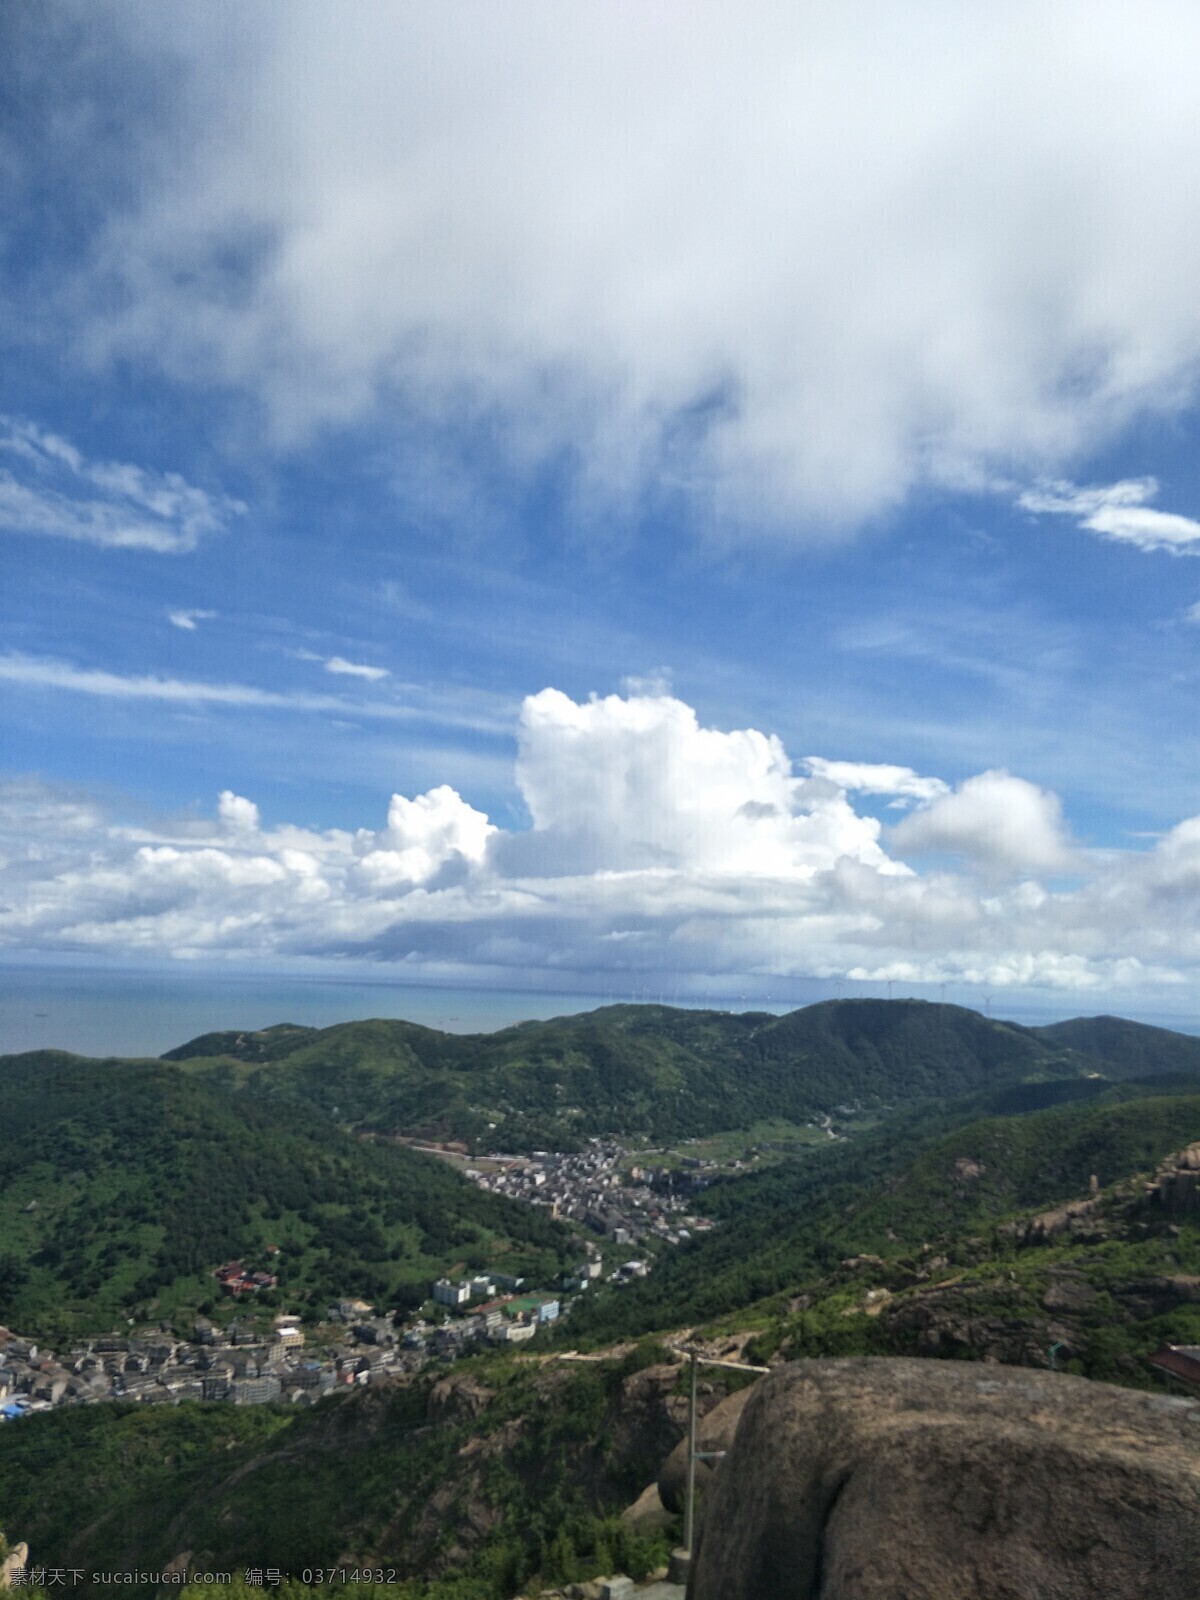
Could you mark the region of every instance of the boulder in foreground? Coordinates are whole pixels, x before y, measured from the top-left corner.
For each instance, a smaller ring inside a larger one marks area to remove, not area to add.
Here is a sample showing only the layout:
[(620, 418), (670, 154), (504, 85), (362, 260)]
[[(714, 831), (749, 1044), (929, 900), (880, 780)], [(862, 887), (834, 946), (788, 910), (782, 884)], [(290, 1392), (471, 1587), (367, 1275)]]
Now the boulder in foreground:
[(1200, 1563), (1200, 1402), (1167, 1395), (1138, 1393), (1069, 1376), (1026, 1369), (930, 1360), (858, 1358), (799, 1362), (761, 1381), (748, 1399), (730, 1454), (715, 1473), (688, 1592), (689, 1600), (1158, 1600), (1193, 1600)]

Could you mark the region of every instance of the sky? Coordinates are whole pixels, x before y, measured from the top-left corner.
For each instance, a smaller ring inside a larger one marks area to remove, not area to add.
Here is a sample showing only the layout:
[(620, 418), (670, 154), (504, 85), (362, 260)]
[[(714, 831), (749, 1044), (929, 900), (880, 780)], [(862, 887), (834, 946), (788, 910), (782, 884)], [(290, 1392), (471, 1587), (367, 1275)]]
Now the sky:
[(0, 962), (72, 972), (149, 967), (575, 992), (893, 992), (1083, 1013), (1200, 1011), (1200, 790), (1195, 731), (1200, 637), (1200, 129), (1193, 105), (1200, 16), (1190, 4), (1006, 4), (676, 0), (466, 0), (457, 8), (366, 0), (167, 6), (147, 0), (17, 0), (0, 24)]

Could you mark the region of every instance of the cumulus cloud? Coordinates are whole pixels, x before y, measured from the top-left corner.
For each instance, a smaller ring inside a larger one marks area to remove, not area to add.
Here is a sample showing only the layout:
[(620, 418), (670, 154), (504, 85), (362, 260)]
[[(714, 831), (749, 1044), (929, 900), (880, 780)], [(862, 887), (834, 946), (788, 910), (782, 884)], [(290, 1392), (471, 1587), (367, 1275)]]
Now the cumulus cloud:
[(231, 831), (237, 833), (251, 833), (258, 830), (260, 823), (259, 809), (253, 802), (226, 789), (220, 794), (218, 804), (218, 816), (221, 823)]
[(215, 13), (125, 0), (103, 8), (109, 42), (134, 39), (129, 70), (160, 78), (159, 57), (171, 63), (172, 109), (122, 188), (131, 198), (91, 235), (70, 307), (91, 359), (148, 358), (186, 382), (213, 382), (259, 396), (281, 442), (401, 406), (407, 423), (484, 419), (518, 468), (575, 451), (589, 495), (621, 497), (663, 481), (737, 523), (768, 520), (801, 536), (886, 508), (923, 482), (965, 487), (1062, 470), (1141, 414), (1174, 412), (1191, 402), (1200, 347), (1200, 216), (1180, 200), (1200, 179), (1193, 119), (1200, 15), (1182, 0), (1147, 0), (1131, 28), (1128, 7), (1106, 0), (977, 8), (930, 0), (899, 6), (766, 2), (751, 12), (722, 0), (572, 5), (526, 0), (470, 12), (366, 2), (334, 10), (316, 0), (261, 5), (238, 14), (238, 51)]
[[(171, 554), (193, 551), (204, 537), (223, 531), (246, 507), (232, 498), (210, 494), (186, 482), (177, 472), (156, 473), (128, 464), (89, 461), (67, 440), (12, 418), (0, 418), (0, 528), (12, 533), (66, 538), (112, 548)], [(206, 613), (177, 613), (192, 618)]]
[(945, 853), (964, 856), (1002, 870), (1061, 872), (1070, 868), (1073, 855), (1063, 825), (1058, 797), (1023, 779), (1002, 771), (989, 771), (964, 781), (954, 792), (941, 794), (932, 803), (898, 823), (890, 835), (893, 846), (904, 853)]
[(806, 800), (780, 740), (752, 729), (725, 733), (701, 727), (692, 708), (666, 694), (598, 697), (579, 705), (557, 690), (548, 689), (524, 701), (519, 732), (518, 781), (535, 826), (529, 835), (513, 837), (508, 848), (513, 860), (535, 853), (543, 871), (552, 863), (565, 873), (587, 866), (617, 871), (650, 868), (703, 870), (784, 878), (804, 878), (846, 854), (884, 871), (903, 871), (879, 848), (879, 823), (857, 816), (839, 791)]
[(1200, 539), (1200, 521), (1178, 514), (1159, 511), (1145, 504), (1158, 494), (1159, 485), (1153, 477), (1125, 480), (1107, 487), (1077, 488), (1069, 483), (1059, 482), (1020, 495), (1018, 502), (1022, 508), (1038, 514), (1070, 515), (1082, 528), (1114, 541), (1130, 544), (1143, 551), (1167, 551), (1173, 554), (1197, 554), (1195, 547)]
[(357, 878), (375, 892), (428, 883), (450, 862), (477, 867), (484, 859), (490, 838), (498, 833), (485, 814), (474, 809), (449, 786), (442, 785), (412, 800), (394, 793), (389, 807), (386, 831), (379, 835), (364, 834), (359, 837), (365, 847), (357, 868)]
[[(1092, 855), (1072, 848), (1054, 795), (1006, 772), (985, 772), (930, 800), (892, 831), (889, 844), (923, 866), (916, 871), (883, 848), (878, 821), (858, 815), (829, 772), (796, 777), (780, 740), (762, 731), (706, 729), (689, 706), (668, 695), (609, 696), (580, 703), (547, 689), (525, 701), (519, 731), (519, 782), (532, 824), (522, 832), (506, 831), (446, 784), (414, 796), (393, 795), (384, 816), (356, 831), (265, 824), (252, 800), (226, 789), (212, 819), (146, 829), (109, 816), (96, 802), (27, 779), (0, 786), (0, 852), (6, 859), (0, 943), (25, 950), (265, 959), (360, 958), (457, 975), (573, 971), (593, 979), (651, 972), (809, 976), (1143, 992), (1193, 981), (1200, 970), (1200, 818), (1186, 818), (1149, 848)], [(849, 762), (846, 772), (865, 779), (872, 768)]]

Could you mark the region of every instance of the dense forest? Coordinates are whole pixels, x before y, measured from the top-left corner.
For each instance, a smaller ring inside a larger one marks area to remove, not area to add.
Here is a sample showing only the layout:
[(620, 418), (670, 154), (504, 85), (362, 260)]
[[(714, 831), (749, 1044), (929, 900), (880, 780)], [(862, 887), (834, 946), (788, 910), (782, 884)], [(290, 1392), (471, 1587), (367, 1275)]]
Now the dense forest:
[[(826, 1221), (841, 1193), (914, 1156), (939, 1128), (990, 1112), (1003, 1114), (1124, 1094), (1131, 1075), (1163, 1092), (1200, 1070), (1200, 1041), (1106, 1017), (1032, 1030), (928, 1002), (847, 1001), (816, 1005), (785, 1016), (624, 1006), (462, 1038), (396, 1020), (208, 1035), (153, 1061), (88, 1060), (50, 1051), (0, 1059), (7, 1124), (22, 1131), (0, 1147), (0, 1320), (52, 1339), (107, 1326), (128, 1315), (172, 1315), (205, 1307), (213, 1292), (212, 1270), (230, 1257), (270, 1264), (290, 1307), (301, 1309), (344, 1295), (404, 1307), (441, 1271), (501, 1265), (545, 1279), (561, 1268), (570, 1239), (544, 1212), (481, 1193), (444, 1166), (372, 1133), (447, 1137), (487, 1146), (569, 1148), (596, 1134), (676, 1140), (773, 1116), (797, 1122), (846, 1104), (872, 1111), (880, 1126), (829, 1152), (814, 1152), (772, 1180), (715, 1193), (711, 1207), (723, 1222), (699, 1298), (674, 1284), (691, 1269), (681, 1257), (628, 1299), (625, 1317), (650, 1293), (670, 1305), (724, 1308), (769, 1292), (788, 1261), (816, 1264), (814, 1250), (833, 1248)], [(784, 1225), (769, 1222), (765, 1252), (727, 1242), (751, 1217), (778, 1184)], [(797, 1206), (812, 1219), (798, 1235), (788, 1219)], [(737, 1253), (730, 1270), (718, 1263), (722, 1249)]]
[[(540, 1366), (502, 1357), (460, 1365), (449, 1388), (436, 1374), (332, 1396), (309, 1409), (186, 1404), (176, 1409), (112, 1404), (55, 1411), (0, 1430), (0, 1525), (29, 1544), (44, 1565), (86, 1570), (159, 1569), (186, 1552), (191, 1569), (234, 1572), (273, 1567), (293, 1575), (360, 1567), (396, 1574), (395, 1593), (424, 1600), (504, 1600), (536, 1573), (549, 1585), (619, 1570), (641, 1577), (666, 1557), (667, 1540), (638, 1534), (616, 1516), (657, 1472), (660, 1450), (680, 1437), (680, 1429), (648, 1438), (628, 1428), (629, 1382), (665, 1352), (648, 1345), (619, 1360), (589, 1366)], [(319, 1583), (315, 1587), (355, 1593), (355, 1585)]]
[[(1076, 1369), (1089, 1375), (1150, 1381), (1144, 1364), (1118, 1373), (1111, 1359), (1118, 1350), (1142, 1358), (1165, 1339), (1200, 1343), (1200, 1213), (1167, 1218), (1143, 1202), (1144, 1181), (1166, 1155), (1200, 1139), (1199, 1075), (1091, 1085), (1091, 1095), (1049, 1108), (986, 1117), (971, 1116), (972, 1101), (934, 1107), (771, 1170), (715, 1185), (705, 1193), (705, 1209), (721, 1223), (713, 1234), (661, 1259), (653, 1279), (636, 1282), (578, 1309), (570, 1337), (583, 1344), (723, 1319), (764, 1330), (760, 1351), (784, 1349), (793, 1354), (921, 1354), (917, 1325), (895, 1315), (906, 1291), (914, 1301), (945, 1281), (981, 1305), (980, 1291), (1004, 1279), (1025, 1289), (1002, 1296), (1010, 1321), (1036, 1323), (1042, 1295), (1054, 1273), (1068, 1272), (1087, 1287), (1085, 1329), (1100, 1335), (1096, 1365), (1080, 1345)], [(1095, 1180), (1100, 1218), (1082, 1234), (1051, 1241), (1025, 1240), (1022, 1225), (1032, 1215), (1088, 1198)], [(887, 1289), (891, 1315), (856, 1315), (869, 1288)], [(1132, 1285), (1126, 1306), (1113, 1303), (1112, 1288)], [(1177, 1285), (1150, 1292), (1145, 1285), (1160, 1278)]]

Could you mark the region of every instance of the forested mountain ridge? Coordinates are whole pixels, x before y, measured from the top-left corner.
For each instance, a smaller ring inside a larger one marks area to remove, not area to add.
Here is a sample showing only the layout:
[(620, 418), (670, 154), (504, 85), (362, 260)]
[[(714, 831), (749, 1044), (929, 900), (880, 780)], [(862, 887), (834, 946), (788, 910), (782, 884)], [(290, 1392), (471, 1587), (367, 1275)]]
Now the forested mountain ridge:
[(914, 1001), (828, 1001), (785, 1015), (688, 1010), (659, 1006), (611, 1006), (577, 1016), (527, 1023), (492, 1034), (456, 1036), (404, 1022), (376, 1020), (315, 1030), (285, 1024), (259, 1032), (208, 1034), (167, 1053), (187, 1071), (259, 1095), (306, 1098), (349, 1125), (504, 1148), (565, 1147), (596, 1134), (670, 1140), (750, 1125), (767, 1116), (801, 1122), (845, 1104), (882, 1108), (981, 1092), (1000, 1086), (1200, 1068), (1200, 1040), (1128, 1022), (1120, 1042), (1106, 1030), (1095, 1035), (1106, 1054), (1088, 1048), (1088, 1022), (1037, 1030), (987, 1018), (965, 1008)]
[(1064, 1048), (1105, 1063), (1109, 1070), (1107, 1075), (1139, 1076), (1172, 1071), (1200, 1071), (1200, 1039), (1161, 1027), (1131, 1022), (1119, 1017), (1103, 1015), (1089, 1018), (1077, 1018), (1031, 1030), (1053, 1047)]
[[(395, 1304), (455, 1262), (483, 1267), (508, 1252), (547, 1271), (568, 1246), (546, 1213), (480, 1193), (449, 1171), (368, 1132), (464, 1139), (478, 1148), (570, 1147), (595, 1134), (670, 1139), (750, 1126), (762, 1116), (801, 1121), (846, 1102), (875, 1109), (887, 1126), (810, 1154), (774, 1179), (709, 1191), (725, 1236), (710, 1248), (737, 1251), (733, 1278), (718, 1270), (705, 1291), (712, 1312), (770, 1291), (791, 1223), (768, 1218), (764, 1243), (738, 1233), (772, 1183), (782, 1184), (780, 1203), (816, 1214), (916, 1161), (939, 1129), (983, 1117), (1195, 1089), (1198, 1040), (1109, 1018), (1033, 1030), (924, 1002), (844, 1001), (812, 1006), (783, 1017), (625, 1005), (463, 1038), (405, 1022), (377, 1020), (319, 1030), (284, 1024), (261, 1032), (209, 1034), (156, 1060), (88, 1060), (52, 1050), (0, 1059), (5, 1124), (21, 1133), (0, 1145), (0, 1319), (34, 1332), (94, 1328), (134, 1312), (193, 1306), (212, 1293), (211, 1270), (225, 1258), (258, 1256), (274, 1243), (290, 1304), (344, 1294)], [(682, 1257), (653, 1278), (655, 1295), (670, 1297)], [(1134, 1064), (1151, 1060), (1157, 1074), (1137, 1084), (1125, 1081)], [(1053, 1149), (1034, 1163), (1042, 1176), (1055, 1170)]]

